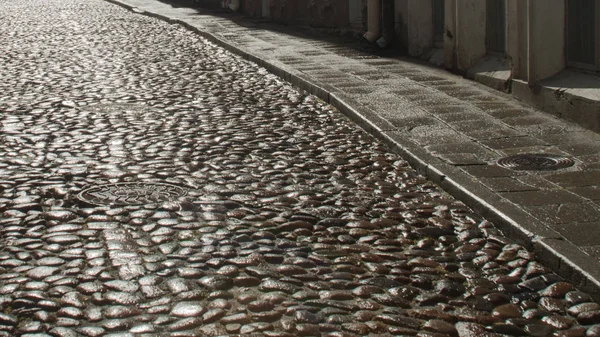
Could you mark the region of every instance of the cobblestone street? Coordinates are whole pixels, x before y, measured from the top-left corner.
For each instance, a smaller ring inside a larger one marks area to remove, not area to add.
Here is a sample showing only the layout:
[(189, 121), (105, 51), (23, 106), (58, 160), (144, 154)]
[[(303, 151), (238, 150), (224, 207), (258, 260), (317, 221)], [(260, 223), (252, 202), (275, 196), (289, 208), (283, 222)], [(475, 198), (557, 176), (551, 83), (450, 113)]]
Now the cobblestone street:
[(326, 103), (298, 91), (274, 75), (218, 47), (182, 27), (140, 15), (100, 0), (0, 0), (0, 213), (0, 336), (382, 336), (462, 337), (473, 336), (600, 336), (600, 305), (536, 261), (534, 255), (504, 237), (493, 225), (416, 173), (409, 165)]

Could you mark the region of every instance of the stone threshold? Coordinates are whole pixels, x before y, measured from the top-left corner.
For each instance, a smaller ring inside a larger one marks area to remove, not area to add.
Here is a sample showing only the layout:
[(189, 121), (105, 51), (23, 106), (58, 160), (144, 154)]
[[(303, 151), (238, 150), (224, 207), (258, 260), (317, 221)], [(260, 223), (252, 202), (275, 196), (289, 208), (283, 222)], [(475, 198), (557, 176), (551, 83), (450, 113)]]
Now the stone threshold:
[(508, 60), (497, 56), (487, 56), (468, 70), (465, 77), (497, 90), (512, 93), (513, 97), (533, 107), (565, 120), (573, 122), (584, 128), (600, 133), (600, 76), (593, 75), (566, 69), (551, 77), (531, 86), (525, 81), (511, 78), (512, 76)]
[(574, 122), (585, 128), (596, 132), (600, 132), (600, 77), (567, 69), (550, 78), (542, 81), (537, 85), (530, 87), (525, 81), (513, 80), (512, 89), (514, 97), (524, 102), (541, 110), (552, 114), (560, 118)]

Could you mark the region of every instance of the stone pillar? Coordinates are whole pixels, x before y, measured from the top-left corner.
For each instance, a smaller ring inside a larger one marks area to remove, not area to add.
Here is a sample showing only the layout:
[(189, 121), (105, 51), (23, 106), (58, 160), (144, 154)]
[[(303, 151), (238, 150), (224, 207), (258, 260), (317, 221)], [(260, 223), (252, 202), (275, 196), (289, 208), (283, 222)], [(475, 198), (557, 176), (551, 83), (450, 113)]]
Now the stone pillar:
[(513, 78), (520, 79), (526, 79), (527, 75), (527, 16), (527, 1), (517, 0), (506, 0), (507, 12), (507, 18), (506, 53), (510, 60), (511, 67)]
[(565, 68), (566, 61), (564, 52), (565, 44), (565, 0), (527, 0), (527, 11), (528, 17), (527, 28), (527, 81), (529, 85), (533, 85), (543, 79), (551, 76), (559, 72)]
[(445, 68), (450, 69), (456, 69), (456, 37), (457, 33), (456, 24), (456, 10), (457, 6), (456, 1), (458, 0), (445, 0), (445, 22), (444, 45), (444, 61)]

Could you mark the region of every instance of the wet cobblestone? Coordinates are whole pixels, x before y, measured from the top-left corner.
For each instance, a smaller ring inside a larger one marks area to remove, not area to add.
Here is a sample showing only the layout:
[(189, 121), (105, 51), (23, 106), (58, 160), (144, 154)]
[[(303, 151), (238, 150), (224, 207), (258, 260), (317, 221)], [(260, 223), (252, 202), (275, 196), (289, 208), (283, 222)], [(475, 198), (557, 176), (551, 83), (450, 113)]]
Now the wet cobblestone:
[[(134, 14), (101, 1), (3, 1), (1, 5), (0, 35), (5, 36), (0, 55), (0, 138), (0, 213), (0, 336), (401, 336), (597, 336), (600, 332), (600, 306), (536, 262), (532, 254), (503, 237), (491, 224), (414, 172), (403, 159), (387, 150), (326, 104), (293, 88), (254, 64), (248, 63), (177, 26)], [(97, 206), (80, 201), (76, 196), (90, 186), (130, 182), (167, 183), (186, 189), (187, 195), (157, 204)]]

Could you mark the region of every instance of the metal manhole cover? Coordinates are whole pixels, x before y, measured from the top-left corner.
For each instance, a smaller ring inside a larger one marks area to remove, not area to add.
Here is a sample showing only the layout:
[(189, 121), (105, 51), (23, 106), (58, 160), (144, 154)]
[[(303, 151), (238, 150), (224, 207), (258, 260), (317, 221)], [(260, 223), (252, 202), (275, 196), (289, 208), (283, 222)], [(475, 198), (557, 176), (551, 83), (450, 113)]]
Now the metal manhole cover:
[(571, 159), (563, 156), (547, 154), (521, 154), (502, 158), (497, 161), (497, 165), (514, 170), (556, 170), (574, 166), (574, 161)]
[(95, 186), (86, 189), (79, 193), (78, 198), (87, 203), (95, 205), (117, 205), (122, 206), (135, 205), (154, 204), (174, 200), (187, 194), (185, 189), (175, 185), (163, 183), (151, 183), (134, 182), (130, 183), (119, 183)]

